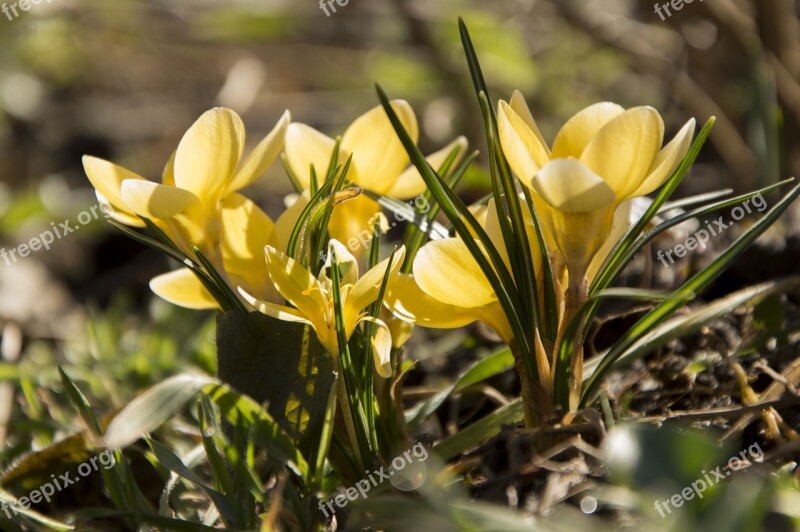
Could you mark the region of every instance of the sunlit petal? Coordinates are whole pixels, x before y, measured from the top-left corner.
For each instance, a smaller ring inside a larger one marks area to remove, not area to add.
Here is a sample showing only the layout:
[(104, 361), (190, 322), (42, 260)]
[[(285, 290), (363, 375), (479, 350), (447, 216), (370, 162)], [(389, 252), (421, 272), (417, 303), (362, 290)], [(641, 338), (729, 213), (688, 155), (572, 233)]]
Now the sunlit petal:
[(282, 251), (286, 251), (288, 246), (292, 231), (303, 211), (310, 201), (310, 195), (307, 189), (301, 195), (295, 195), (294, 200), (275, 221), (274, 226), (269, 242), (270, 245)]
[(289, 111), (285, 111), (281, 118), (276, 125), (270, 132), (254, 149), (240, 165), (235, 174), (227, 186), (223, 196), (241, 189), (252, 183), (266, 171), (283, 148), (286, 132), (291, 119)]
[(656, 158), (649, 172), (649, 174), (642, 183), (630, 196), (643, 196), (657, 189), (672, 175), (688, 152), (692, 142), (696, 125), (695, 119), (691, 118), (683, 127), (671, 142), (664, 147)]
[(144, 217), (154, 219), (169, 219), (188, 209), (199, 205), (199, 198), (190, 191), (180, 188), (158, 184), (153, 182), (135, 179), (123, 181), (121, 188), (121, 196), (124, 203), (132, 212)]
[(622, 114), (625, 110), (617, 104), (606, 102), (602, 102), (590, 106), (579, 112), (566, 122), (556, 137), (552, 150), (552, 158), (565, 158), (570, 157), (579, 158), (597, 132), (613, 119)]
[(512, 94), (509, 104), (511, 108), (525, 123), (535, 135), (544, 149), (547, 159), (545, 160), (537, 161), (542, 167), (550, 158), (551, 154), (548, 145), (538, 127), (523, 95), (519, 90), (515, 90)]
[(230, 109), (214, 108), (204, 113), (184, 135), (177, 149), (175, 157), (175, 185), (192, 192), (206, 204), (216, 201), (230, 181), (241, 156), (245, 141), (245, 129), (240, 117)]
[(389, 280), (390, 286), (403, 263), (405, 256), (405, 247), (401, 246), (395, 253), (391, 265), (389, 264), (390, 256), (380, 262), (374, 267), (365, 273), (355, 284), (346, 301), (346, 305), (358, 310), (364, 309), (378, 298), (380, 288), (387, 270), (389, 268)]
[(264, 247), (269, 243), (273, 229), (273, 224), (270, 218), (254, 203), (242, 195), (234, 193), (227, 197), (221, 202), (220, 217), (222, 229), (222, 239), (223, 249), (226, 254), (234, 255), (240, 257), (257, 257), (262, 260)]
[(240, 286), (238, 290), (247, 303), (260, 312), (264, 314), (283, 321), (313, 325), (311, 322), (306, 319), (295, 309), (288, 307), (261, 300), (250, 294)]
[(606, 184), (602, 177), (594, 173), (582, 163), (574, 159), (555, 159), (546, 165), (533, 179), (532, 184), (536, 192), (551, 206), (564, 212), (569, 213), (587, 212), (607, 206), (615, 201), (614, 191)]
[(158, 276), (152, 279), (149, 284), (151, 289), (155, 294), (169, 302), (182, 307), (193, 309), (207, 309), (218, 308), (219, 304), (207, 290), (202, 283), (189, 268), (182, 268)]
[(497, 114), (498, 126), (498, 133), (504, 153), (512, 169), (524, 184), (530, 187), (530, 180), (549, 159), (548, 151), (536, 135), (519, 115), (505, 101), (499, 101)]
[(391, 311), (400, 319), (427, 327), (438, 328), (458, 328), (469, 324), (479, 319), (479, 315), (474, 308), (462, 308), (444, 303), (432, 297), (420, 289), (412, 275), (408, 274), (399, 274), (388, 288), (384, 301)]
[(341, 203), (334, 207), (328, 227), (331, 237), (336, 239), (345, 244), (352, 253), (357, 256), (362, 256), (366, 247), (374, 236), (374, 227), (369, 223), (381, 209), (378, 203), (363, 194), (355, 198)]
[(146, 181), (146, 179), (139, 175), (113, 163), (102, 159), (90, 156), (84, 156), (82, 159), (84, 170), (91, 183), (99, 194), (103, 196), (116, 211), (123, 215), (133, 216), (133, 213), (123, 200), (121, 196), (121, 187), (124, 180), (137, 180)]
[(310, 187), (310, 167), (314, 167), (318, 183), (324, 182), (329, 164), (332, 157), (335, 144), (334, 140), (311, 127), (301, 123), (291, 123), (287, 128), (285, 136), (285, 150), (286, 159), (290, 169), (294, 173), (300, 184), (304, 189)]
[(321, 292), (317, 279), (301, 265), (280, 251), (270, 246), (266, 246), (265, 253), (268, 270), (271, 278), (276, 288), (282, 296), (299, 310), (300, 314), (312, 322), (317, 330), (326, 329), (325, 313), (327, 309), (327, 304)]
[(419, 250), (413, 265), (414, 276), (421, 289), (441, 302), (465, 308), (473, 308), (482, 306), (497, 300), (496, 296), (479, 266), (463, 241), (455, 238), (450, 238), (429, 242)]
[(663, 141), (664, 125), (659, 113), (651, 107), (637, 107), (628, 110), (608, 123), (594, 136), (579, 159), (596, 174), (602, 177), (610, 188), (615, 192), (617, 199), (621, 201), (629, 197), (642, 183), (660, 150)]
[[(409, 158), (382, 106), (379, 105), (366, 112), (354, 121), (343, 135), (341, 144), (342, 148), (353, 155), (353, 165), (356, 171), (355, 178), (356, 183), (374, 192), (383, 194), (392, 186), (409, 163)], [(393, 100), (390, 104), (411, 138), (415, 143), (419, 135), (417, 120), (411, 106), (405, 100)]]

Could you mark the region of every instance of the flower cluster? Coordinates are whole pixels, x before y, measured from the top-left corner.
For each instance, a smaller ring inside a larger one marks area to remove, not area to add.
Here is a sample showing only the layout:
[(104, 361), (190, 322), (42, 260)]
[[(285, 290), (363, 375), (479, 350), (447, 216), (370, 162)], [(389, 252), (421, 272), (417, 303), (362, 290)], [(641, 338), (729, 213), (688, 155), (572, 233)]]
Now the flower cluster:
[[(341, 302), (341, 321), (347, 339), (363, 321), (375, 325), (373, 344), (378, 375), (391, 376), (389, 352), (393, 343), (388, 325), (365, 310), (381, 297), (398, 319), (428, 327), (451, 328), (482, 320), (507, 343), (514, 342), (514, 332), (493, 288), (465, 242), (458, 236), (428, 242), (409, 258), (404, 247), (359, 276), (363, 250), (352, 253), (341, 243), (382, 221), (381, 207), (374, 196), (404, 201), (426, 192), (426, 183), (410, 159), (383, 107), (377, 106), (355, 120), (336, 140), (304, 124), (291, 122), (288, 110), (264, 139), (244, 159), (245, 131), (240, 117), (230, 109), (216, 108), (204, 113), (186, 133), (164, 169), (160, 185), (103, 159), (84, 157), (84, 168), (100, 199), (118, 222), (139, 227), (149, 221), (188, 257), (200, 252), (244, 305), (278, 319), (310, 325), (325, 348), (334, 356), (340, 351), (334, 293)], [(626, 110), (612, 103), (594, 104), (568, 120), (549, 148), (520, 92), (515, 92), (509, 102), (500, 101), (496, 109), (498, 138), (504, 155), (522, 187), (514, 200), (524, 204), (528, 195), (541, 221), (545, 250), (538, 243), (533, 209), (522, 209), (536, 282), (541, 284), (544, 258), (551, 262), (561, 294), (561, 325), (570, 315), (570, 293), (582, 292), (613, 245), (630, 225), (630, 200), (656, 190), (676, 169), (691, 145), (695, 124), (693, 119), (663, 148), (664, 124), (658, 112), (647, 106)], [(289, 245), (306, 213), (316, 192), (334, 179), (333, 164), (344, 162), (341, 178), (351, 192), (334, 204), (325, 229), (325, 263), (316, 268)], [(240, 191), (261, 176), (281, 152), (297, 190), (285, 211), (274, 221)], [(189, 308), (216, 308), (220, 304), (188, 266), (153, 278), (150, 288), (164, 299)], [(510, 270), (509, 255), (501, 228), (507, 214), (493, 198), (470, 209)], [(413, 143), (418, 139), (418, 124), (409, 103), (396, 99), (390, 106)], [(433, 169), (462, 156), (467, 142), (462, 137), (427, 158)], [(405, 258), (411, 264), (410, 273), (399, 273)], [(335, 266), (340, 281), (333, 283), (330, 273)]]

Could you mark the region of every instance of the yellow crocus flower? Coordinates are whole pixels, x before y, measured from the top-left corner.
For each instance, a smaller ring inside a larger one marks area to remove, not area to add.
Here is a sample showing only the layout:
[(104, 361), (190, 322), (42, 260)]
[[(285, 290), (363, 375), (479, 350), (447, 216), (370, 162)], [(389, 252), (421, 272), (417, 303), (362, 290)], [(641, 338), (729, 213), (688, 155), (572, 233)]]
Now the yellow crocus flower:
[[(399, 318), (425, 327), (438, 328), (457, 328), (476, 321), (483, 322), (497, 333), (504, 342), (509, 343), (513, 337), (510, 326), (495, 292), (477, 262), (460, 236), (427, 242), (418, 252), (413, 262), (413, 275), (401, 274), (389, 288), (386, 299), (387, 305)], [(506, 245), (500, 228), (498, 214), (494, 198), (484, 207), (474, 207), (470, 209), (503, 259), (508, 269), (509, 261)], [(532, 220), (526, 215), (526, 227), (535, 273), (540, 273), (542, 259)], [(482, 247), (480, 240), (475, 241)]]
[(321, 344), (333, 355), (338, 355), (339, 349), (334, 312), (333, 285), (326, 273), (331, 264), (330, 256), (335, 256), (339, 266), (345, 272), (341, 280), (340, 289), (345, 335), (349, 339), (359, 323), (370, 321), (379, 326), (373, 342), (373, 351), (376, 369), (383, 378), (391, 376), (390, 352), (392, 344), (390, 330), (383, 321), (367, 316), (364, 310), (378, 298), (382, 282), (388, 268), (390, 283), (394, 280), (404, 259), (405, 248), (401, 247), (395, 252), (392, 262), (387, 258), (359, 277), (357, 260), (341, 242), (331, 239), (327, 263), (317, 277), (295, 260), (272, 246), (267, 246), (265, 250), (267, 270), (276, 289), (293, 307), (278, 304), (258, 299), (240, 287), (240, 294), (255, 308), (267, 315), (286, 321), (304, 323), (313, 328)]
[(689, 149), (695, 129), (695, 119), (689, 120), (672, 140), (662, 149), (664, 126), (661, 116), (652, 107), (636, 107), (626, 110), (613, 103), (599, 103), (582, 110), (566, 123), (556, 137), (551, 151), (540, 132), (522, 95), (516, 90), (509, 103), (500, 100), (497, 112), (499, 136), (503, 150), (512, 169), (521, 181), (547, 203), (541, 217), (549, 227), (572, 279), (569, 284), (582, 281), (593, 258), (609, 237), (615, 210), (624, 200), (648, 194), (658, 188), (675, 170)]
[[(346, 130), (341, 138), (338, 160), (342, 163), (352, 154), (352, 160), (347, 180), (372, 192), (400, 200), (408, 200), (423, 193), (426, 189), (426, 183), (414, 166), (410, 166), (410, 159), (398, 138), (382, 106), (376, 106), (355, 120)], [(307, 125), (300, 123), (291, 123), (286, 133), (285, 152), (288, 165), (304, 189), (310, 188), (310, 169), (312, 165), (320, 185), (324, 179), (336, 144), (335, 140)], [(330, 237), (345, 242), (361, 233), (373, 231), (370, 222), (381, 211), (378, 203), (366, 196), (362, 195), (337, 206), (333, 211), (329, 226)], [(417, 120), (411, 107), (405, 100), (393, 100), (391, 104), (409, 135), (416, 142), (419, 135)], [(465, 137), (460, 137), (446, 147), (426, 158), (434, 169), (438, 168), (456, 146), (461, 147), (460, 156), (464, 154), (467, 143)]]
[[(151, 220), (188, 256), (193, 256), (192, 246), (197, 246), (211, 261), (221, 274), (267, 298), (272, 298), (271, 289), (259, 267), (261, 250), (272, 234), (272, 222), (256, 205), (236, 192), (255, 181), (267, 168), (281, 150), (290, 118), (287, 110), (272, 131), (242, 160), (245, 143), (245, 129), (240, 117), (231, 109), (215, 108), (204, 113), (184, 135), (163, 173), (161, 184), (152, 182), (133, 172), (105, 160), (89, 156), (83, 158), (84, 169), (96, 192), (99, 200), (108, 206), (112, 217), (128, 225), (143, 226), (140, 216)], [(156, 293), (177, 304), (193, 308), (215, 308), (216, 303), (187, 268), (154, 278), (151, 286)]]

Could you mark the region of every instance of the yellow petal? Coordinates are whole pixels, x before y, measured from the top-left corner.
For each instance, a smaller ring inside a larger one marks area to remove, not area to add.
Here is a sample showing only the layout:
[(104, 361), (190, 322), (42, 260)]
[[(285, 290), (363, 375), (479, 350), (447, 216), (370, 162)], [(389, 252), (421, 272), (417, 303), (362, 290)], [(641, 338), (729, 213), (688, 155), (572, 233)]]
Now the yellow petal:
[(475, 310), (479, 316), (479, 320), (492, 329), (505, 343), (509, 344), (513, 337), (512, 329), (499, 302), (495, 302)]
[(572, 117), (562, 128), (556, 137), (552, 150), (552, 158), (565, 158), (570, 157), (579, 158), (597, 132), (613, 119), (622, 114), (625, 110), (617, 104), (605, 102), (589, 106)]
[(332, 157), (335, 144), (334, 140), (311, 127), (300, 123), (291, 123), (286, 130), (284, 149), (288, 165), (297, 178), (301, 186), (305, 189), (310, 187), (310, 167), (314, 167), (318, 183), (320, 184), (324, 182), (329, 164)]
[(476, 308), (498, 300), (485, 276), (463, 241), (456, 238), (449, 238), (429, 242), (419, 250), (413, 265), (413, 273), (419, 287), (426, 293), (444, 303), (465, 308)]
[(584, 276), (592, 259), (609, 236), (611, 230), (614, 212), (613, 205), (587, 212), (569, 213), (556, 209), (551, 209), (548, 213), (547, 222), (550, 226), (558, 247), (571, 276), (580, 277)]
[(270, 218), (257, 206), (250, 200), (240, 194), (235, 193), (225, 198), (221, 203), (220, 217), (222, 228), (222, 239), (223, 249), (225, 253), (241, 257), (256, 257), (262, 260), (264, 247), (269, 243), (273, 228), (273, 224)]
[(310, 194), (307, 188), (302, 194), (296, 195), (294, 200), (280, 216), (275, 220), (274, 227), (269, 242), (270, 245), (282, 251), (287, 251), (289, 240), (293, 229), (303, 211), (310, 201)]
[(566, 213), (575, 213), (591, 211), (608, 206), (615, 201), (614, 191), (607, 185), (603, 179), (580, 162), (574, 159), (554, 159), (543, 168), (535, 177), (532, 182), (533, 188), (550, 205)]
[(107, 198), (98, 191), (94, 192), (101, 206), (101, 210), (115, 220), (126, 225), (137, 227), (144, 227), (145, 223), (136, 215), (126, 208), (123, 210), (115, 208)]
[(590, 282), (595, 278), (600, 268), (608, 255), (616, 244), (628, 230), (635, 221), (632, 217), (632, 207), (634, 199), (622, 202), (617, 208), (614, 213), (613, 221), (610, 233), (608, 237), (595, 255), (591, 262), (586, 275)]
[(390, 330), (392, 345), (395, 348), (401, 348), (411, 337), (414, 330), (414, 326), (413, 324), (398, 318), (389, 312), (385, 312), (386, 316), (388, 316), (385, 320)]
[(345, 244), (350, 251), (357, 257), (362, 256), (366, 247), (374, 236), (374, 228), (369, 222), (381, 211), (378, 203), (363, 194), (357, 197), (338, 204), (334, 207), (328, 227), (331, 237)]
[(420, 289), (412, 275), (408, 274), (399, 274), (389, 286), (384, 301), (391, 311), (402, 320), (433, 328), (458, 328), (469, 324), (479, 319), (476, 309), (466, 309), (444, 303), (432, 297)]
[(389, 263), (391, 256), (382, 261), (359, 278), (345, 301), (345, 307), (351, 309), (352, 311), (359, 312), (375, 301), (378, 297), (383, 280), (388, 268), (389, 270), (389, 283), (392, 283), (404, 261), (405, 255), (405, 247), (401, 246), (395, 253), (391, 266)]
[(306, 319), (295, 309), (281, 305), (276, 304), (258, 299), (241, 287), (237, 289), (247, 303), (260, 312), (271, 317), (284, 321), (313, 325), (310, 321)]
[(223, 196), (248, 186), (264, 173), (284, 147), (284, 138), (291, 118), (288, 109), (272, 130), (255, 148), (242, 163), (224, 191)]
[(189, 268), (181, 268), (168, 273), (157, 276), (150, 281), (150, 288), (155, 294), (169, 302), (185, 308), (196, 309), (210, 309), (219, 307), (217, 302), (206, 289), (201, 282)]
[(509, 103), (511, 108), (525, 123), (538, 139), (548, 158), (539, 162), (542, 166), (550, 159), (551, 153), (547, 143), (540, 131), (526, 102), (524, 97), (520, 91), (516, 90), (513, 92)]
[(641, 185), (659, 152), (663, 141), (664, 125), (659, 113), (651, 107), (637, 107), (624, 112), (604, 126), (594, 137), (581, 155), (580, 160), (596, 174), (602, 177), (615, 193), (619, 201), (626, 199)]
[[(409, 163), (409, 158), (382, 106), (376, 106), (355, 120), (344, 133), (341, 143), (342, 148), (353, 155), (353, 165), (355, 172), (353, 179), (357, 184), (377, 193), (383, 194), (392, 186)], [(416, 142), (419, 134), (417, 120), (411, 107), (405, 100), (392, 100), (391, 105), (412, 140)]]
[(330, 239), (328, 246), (328, 254), (326, 258), (325, 265), (326, 269), (331, 267), (333, 263), (333, 258), (335, 258), (340, 271), (344, 272), (341, 278), (342, 285), (350, 284), (351, 285), (355, 283), (359, 276), (358, 262), (354, 255), (340, 242), (335, 239)]
[(501, 227), (495, 199), (491, 198), (487, 205), (486, 214), (484, 222), (484, 228), (491, 242), (496, 247), (506, 266), (510, 270), (510, 262)]
[(536, 135), (519, 115), (505, 101), (499, 101), (497, 116), (498, 124), (498, 135), (505, 155), (512, 169), (521, 181), (528, 186), (532, 178), (549, 159), (549, 154)]
[(190, 208), (199, 206), (199, 198), (189, 191), (184, 189), (136, 179), (123, 181), (121, 189), (121, 196), (124, 203), (131, 211), (141, 216), (152, 219), (170, 219)]
[(657, 189), (672, 175), (688, 152), (693, 139), (696, 123), (693, 117), (683, 127), (668, 145), (664, 147), (656, 158), (650, 170), (648, 176), (636, 190), (631, 195), (632, 197), (643, 196)]
[(178, 147), (175, 158), (175, 182), (176, 186), (189, 191), (200, 198), (206, 208), (216, 207), (216, 201), (231, 179), (241, 156), (245, 141), (244, 126), (239, 116), (233, 110), (222, 108), (214, 108), (204, 113), (184, 135)]
[[(413, 165), (406, 169), (384, 194), (390, 197), (404, 200), (413, 198), (422, 194), (427, 190), (427, 186), (424, 180), (415, 166)], [(453, 163), (454, 166), (462, 159), (467, 149), (468, 143), (465, 137), (459, 137), (442, 149), (426, 157), (426, 160), (437, 173), (455, 147), (459, 149), (458, 153)]]
[[(113, 209), (123, 215), (127, 215), (137, 220), (130, 208), (126, 205), (121, 196), (121, 190), (122, 182), (126, 180), (138, 180), (147, 181), (143, 177), (122, 167), (105, 160), (90, 156), (83, 156), (82, 160), (85, 172), (96, 191), (106, 199)], [(142, 225), (140, 219), (138, 225)]]
[(266, 260), (270, 277), (279, 293), (288, 301), (296, 307), (301, 315), (313, 324), (318, 333), (328, 327), (324, 316), (327, 311), (327, 303), (323, 297), (317, 279), (307, 270), (293, 259), (271, 246), (266, 246), (265, 251)]
[(264, 257), (264, 248), (270, 241), (274, 226), (267, 215), (252, 202), (241, 195), (234, 193), (226, 198), (221, 204), (220, 218), (222, 230), (222, 247), (224, 268), (232, 285), (241, 286), (261, 299), (277, 301), (279, 297), (270, 279)]
[(365, 317), (360, 320), (375, 323), (377, 326), (375, 334), (371, 340), (371, 344), (375, 368), (378, 374), (383, 378), (387, 379), (392, 376), (391, 360), (392, 338), (391, 333), (387, 325), (382, 321), (378, 319), (370, 317)]
[(176, 152), (173, 152), (164, 169), (162, 173), (162, 184), (170, 186), (175, 186), (175, 182), (174, 169)]

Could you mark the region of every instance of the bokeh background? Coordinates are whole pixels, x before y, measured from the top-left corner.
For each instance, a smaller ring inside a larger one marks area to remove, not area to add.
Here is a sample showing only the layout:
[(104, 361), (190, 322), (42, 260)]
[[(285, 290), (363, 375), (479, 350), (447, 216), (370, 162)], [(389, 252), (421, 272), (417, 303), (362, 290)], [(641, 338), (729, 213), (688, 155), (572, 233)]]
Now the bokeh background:
[[(507, 98), (514, 88), (524, 92), (546, 138), (552, 139), (563, 120), (590, 103), (609, 99), (625, 106), (653, 105), (664, 114), (669, 136), (692, 115), (701, 123), (714, 114), (718, 122), (697, 166), (683, 184), (680, 196), (730, 187), (740, 193), (800, 173), (800, 9), (796, 0), (695, 0), (662, 22), (651, 0), (416, 0), (351, 0), (327, 16), (313, 0), (200, 0), (196, 1), (42, 0), (12, 19), (0, 13), (0, 247), (11, 248), (97, 203), (79, 161), (84, 153), (106, 158), (156, 180), (185, 130), (205, 109), (223, 104), (244, 116), (250, 147), (269, 131), (283, 111), (331, 135), (340, 134), (352, 119), (378, 103), (372, 83), (379, 82), (391, 96), (410, 100), (419, 117), (424, 151), (432, 151), (462, 133), (480, 150), (483, 146), (481, 121), (458, 38), (457, 17), (462, 15), (469, 26), (495, 98)], [(99, 220), (12, 265), (0, 262), (0, 321), (4, 325), (2, 357), (10, 365), (25, 349), (28, 362), (48, 369), (64, 357), (88, 373), (110, 371), (103, 359), (125, 360), (118, 380), (134, 389), (174, 369), (174, 360), (183, 356), (213, 372), (213, 348), (196, 342), (209, 333), (210, 314), (183, 311), (153, 299), (146, 286), (150, 278), (168, 269), (166, 259), (132, 241)], [(796, 271), (800, 252), (795, 211), (787, 215), (722, 281), (721, 292)], [(278, 213), (290, 186), (279, 163), (249, 192), (271, 215)], [(466, 197), (478, 198), (488, 190), (488, 178), (476, 167), (461, 190)], [(129, 390), (97, 381), (94, 393), (123, 399)], [(8, 395), (0, 397), (0, 418), (9, 415)]]

